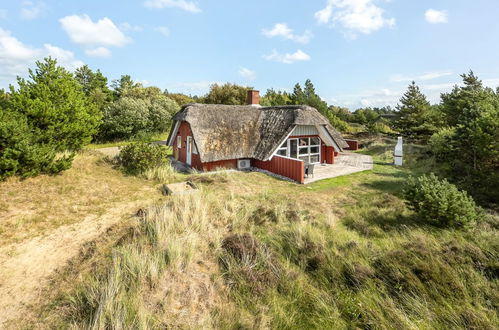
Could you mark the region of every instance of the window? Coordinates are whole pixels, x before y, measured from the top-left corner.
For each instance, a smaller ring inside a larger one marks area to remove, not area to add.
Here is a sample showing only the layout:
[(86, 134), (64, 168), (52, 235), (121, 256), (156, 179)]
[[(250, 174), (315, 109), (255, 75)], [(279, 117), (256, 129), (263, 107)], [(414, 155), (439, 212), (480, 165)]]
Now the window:
[(299, 149), (299, 153), (300, 155), (309, 154), (309, 148), (307, 147), (300, 147)]
[(194, 154), (198, 154), (197, 148), (195, 143), (194, 142), (193, 140), (192, 145), (192, 153)]
[(289, 157), (294, 158), (300, 159), (306, 163), (320, 163), (320, 138), (316, 137), (304, 137), (297, 139), (289, 139)]
[(319, 155), (310, 155), (310, 159), (309, 163), (319, 163)]
[(292, 158), (301, 160), (307, 163), (320, 163), (320, 146), (321, 140), (317, 137), (303, 137), (301, 138), (295, 138), (289, 139), (282, 144), (279, 148), (276, 153), (278, 155)]
[(286, 156), (287, 156), (287, 148), (283, 148), (285, 149), (278, 149), (277, 154), (277, 155)]
[(294, 158), (298, 158), (298, 139), (290, 139), (289, 142), (289, 157)]
[(180, 135), (178, 135), (177, 138), (177, 148), (181, 148), (182, 146), (182, 139)]
[(277, 152), (277, 155), (286, 156), (287, 156), (287, 145), (288, 141), (286, 141), (288, 140), (284, 141), (282, 145), (280, 147)]

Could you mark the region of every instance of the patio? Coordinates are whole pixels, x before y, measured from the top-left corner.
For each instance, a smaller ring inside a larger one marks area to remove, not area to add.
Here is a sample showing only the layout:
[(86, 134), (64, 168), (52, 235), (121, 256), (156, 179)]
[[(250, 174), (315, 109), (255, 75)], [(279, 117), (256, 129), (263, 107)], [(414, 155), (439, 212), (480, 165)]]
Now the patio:
[(325, 164), (315, 165), (314, 170), (314, 174), (307, 177), (305, 177), (304, 184), (306, 184), (325, 179), (346, 175), (367, 170), (373, 169), (373, 161), (371, 156), (347, 152), (343, 152), (334, 158), (334, 164)]

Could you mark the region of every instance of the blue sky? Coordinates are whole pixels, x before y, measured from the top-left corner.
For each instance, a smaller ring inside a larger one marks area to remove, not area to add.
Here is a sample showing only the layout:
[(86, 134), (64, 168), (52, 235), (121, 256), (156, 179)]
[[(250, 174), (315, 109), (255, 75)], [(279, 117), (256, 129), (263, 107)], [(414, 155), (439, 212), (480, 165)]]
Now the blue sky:
[(393, 0), (264, 0), (243, 1), (215, 0), (146, 0), (14, 1), (0, 0), (0, 88), (14, 82), (16, 75), (24, 75), (37, 59), (50, 55), (59, 59), (60, 63), (72, 70), (84, 62), (94, 69), (99, 68), (111, 81), (123, 74), (130, 74), (134, 80), (178, 92), (204, 94), (212, 82), (231, 82), (253, 86), (263, 92), (268, 88), (292, 90), (294, 84), (310, 77), (319, 93), (328, 103), (350, 107), (394, 105), (413, 78), (433, 102), (437, 102), (439, 94), (460, 82), (459, 74), (473, 69), (487, 86), (499, 86), (499, 0), (435, 0), (431, 1)]

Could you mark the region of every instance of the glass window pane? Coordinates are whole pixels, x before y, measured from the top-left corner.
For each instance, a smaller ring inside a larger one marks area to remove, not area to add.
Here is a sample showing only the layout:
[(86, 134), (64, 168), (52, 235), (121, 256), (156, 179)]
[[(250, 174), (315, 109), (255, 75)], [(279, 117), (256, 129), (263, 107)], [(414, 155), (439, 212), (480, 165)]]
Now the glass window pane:
[(313, 147), (310, 147), (310, 153), (313, 154), (319, 153), (319, 147), (317, 146)]
[(300, 157), (298, 158), (306, 163), (309, 163), (309, 156), (302, 156)]
[(278, 155), (285, 156), (287, 155), (287, 150), (285, 149), (279, 149), (277, 153)]
[(310, 163), (318, 163), (319, 161), (319, 155), (314, 155), (310, 156)]
[(299, 149), (299, 153), (300, 155), (304, 155), (309, 153), (309, 148), (307, 147), (300, 147)]
[(297, 158), (298, 154), (298, 140), (296, 139), (292, 139), (288, 141), (290, 142), (290, 144), (289, 157), (293, 158)]
[(281, 144), (280, 148), (287, 148), (287, 141), (288, 140), (284, 141), (282, 145)]
[(320, 143), (320, 139), (317, 137), (312, 137), (311, 140), (311, 145), (319, 145)]
[(299, 145), (301, 146), (305, 146), (309, 145), (309, 138), (300, 138), (299, 141)]

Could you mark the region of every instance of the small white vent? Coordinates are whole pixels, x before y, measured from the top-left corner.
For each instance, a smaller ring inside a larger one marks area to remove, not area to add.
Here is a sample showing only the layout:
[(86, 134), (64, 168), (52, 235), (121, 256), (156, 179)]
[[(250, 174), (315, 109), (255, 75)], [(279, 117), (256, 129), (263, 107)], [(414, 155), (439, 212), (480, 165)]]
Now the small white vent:
[(239, 160), (238, 161), (238, 169), (246, 169), (250, 168), (250, 160), (248, 159), (241, 159)]

